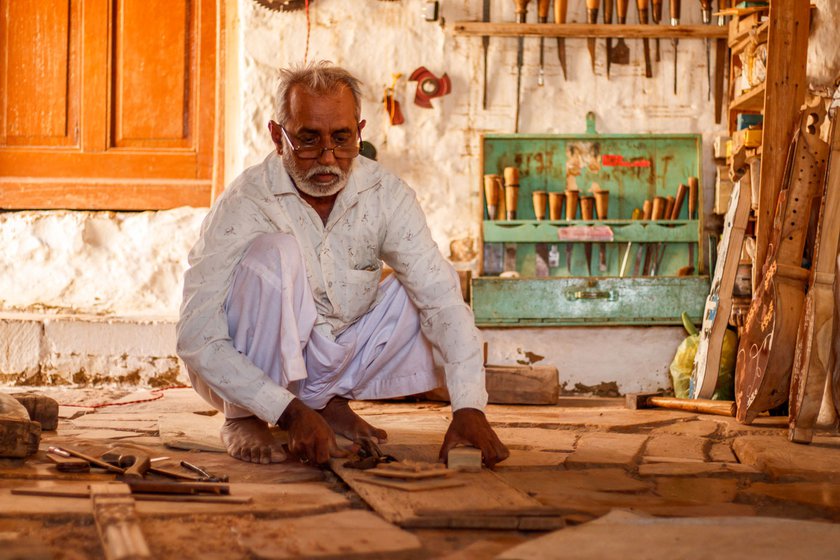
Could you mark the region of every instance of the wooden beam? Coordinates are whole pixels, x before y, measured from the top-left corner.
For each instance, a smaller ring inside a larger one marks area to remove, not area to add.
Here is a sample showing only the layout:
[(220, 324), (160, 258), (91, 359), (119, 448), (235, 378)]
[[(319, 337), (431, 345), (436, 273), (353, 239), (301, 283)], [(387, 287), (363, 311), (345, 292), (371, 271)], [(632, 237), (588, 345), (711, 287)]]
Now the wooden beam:
[(607, 24), (586, 24), (578, 23), (562, 24), (494, 23), (466, 21), (459, 21), (454, 23), (454, 33), (461, 35), (488, 36), (503, 36), (516, 37), (520, 36), (551, 37), (638, 38), (667, 38), (690, 39), (727, 38), (727, 28), (713, 25), (682, 25), (678, 26), (633, 24), (629, 25)]
[(754, 265), (758, 273), (754, 275), (753, 293), (763, 278), (762, 267), (765, 261), (776, 208), (776, 203), (782, 184), (787, 153), (798, 119), (798, 115), (807, 90), (806, 65), (810, 18), (809, 0), (774, 0), (770, 7), (767, 52), (767, 71), (765, 83), (764, 115), (761, 163), (759, 181), (759, 199), (756, 228), (756, 248)]
[(94, 517), (106, 560), (140, 560), (152, 558), (151, 554), (141, 531), (135, 509), (135, 503), (128, 485), (121, 483), (98, 483), (90, 485), (90, 494), (93, 506)]

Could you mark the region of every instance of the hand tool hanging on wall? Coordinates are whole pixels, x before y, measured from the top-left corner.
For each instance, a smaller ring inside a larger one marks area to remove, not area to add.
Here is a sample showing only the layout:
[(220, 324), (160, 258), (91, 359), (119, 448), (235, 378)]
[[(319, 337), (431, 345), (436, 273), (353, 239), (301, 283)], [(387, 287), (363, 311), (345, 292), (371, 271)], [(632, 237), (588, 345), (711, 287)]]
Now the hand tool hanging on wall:
[[(603, 13), (603, 23), (608, 25), (612, 24), (613, 16), (613, 8), (614, 0), (604, 0)], [(606, 39), (606, 73), (607, 79), (609, 79), (611, 62), (610, 59), (612, 47), (612, 38), (608, 37)]]
[[(482, 37), (483, 59), (484, 64), (483, 71), (483, 84), (482, 107), (485, 111), (487, 108), (487, 74), (488, 64), (489, 36), (485, 35)], [(482, 22), (490, 22), (490, 0), (483, 0)]]
[[(566, 22), (566, 17), (568, 0), (555, 0), (555, 23), (562, 24)], [(558, 52), (558, 56), (564, 78), (567, 79), (566, 53), (565, 50), (565, 37), (558, 37), (557, 40)]]
[[(550, 0), (538, 0), (538, 23), (547, 23), (550, 4)], [(540, 36), (540, 45), (538, 83), (539, 86), (544, 86), (544, 43), (545, 39), (544, 36)]]
[[(650, 275), (655, 274), (658, 253), (662, 244), (661, 242), (656, 244), (649, 243), (645, 252), (644, 269), (644, 275)], [(665, 205), (665, 198), (657, 196), (653, 198), (651, 214), (651, 221), (656, 222), (662, 219), (664, 215)]]
[(426, 68), (422, 66), (413, 71), (408, 81), (417, 81), (414, 103), (419, 106), (425, 108), (433, 108), (430, 100), (434, 98), (441, 97), (451, 92), (451, 82), (446, 72), (439, 78)]
[[(524, 37), (518, 36), (517, 61), (517, 74), (516, 95), (515, 118), (515, 123), (514, 132), (519, 132), (520, 97), (521, 93), (521, 80), (522, 68), (524, 60)], [(514, 0), (516, 8), (516, 23), (525, 23), (527, 14), (527, 6), (530, 0)]]
[[(650, 50), (649, 39), (644, 37), (643, 41), (643, 45), (645, 65), (645, 75), (648, 79), (652, 77), (652, 70)], [(640, 24), (646, 25), (649, 21), (648, 12), (648, 0), (637, 0), (636, 4), (637, 6), (639, 20)]]
[[(671, 26), (678, 26), (680, 20), (681, 0), (670, 0), (669, 4), (670, 8), (670, 22)], [(672, 44), (674, 51), (674, 66), (673, 91), (675, 95), (677, 92), (677, 65), (678, 39), (673, 37)]]
[[(646, 244), (647, 243), (640, 243), (636, 253), (633, 272), (633, 276), (639, 276), (641, 271), (642, 275), (644, 272), (642, 268), (642, 258)], [(650, 221), (652, 214), (652, 204), (651, 200), (645, 200), (643, 204), (642, 215), (642, 221)]]
[[(584, 196), (580, 198), (580, 202), (582, 219), (590, 221), (593, 220), (595, 199), (593, 196)], [(587, 242), (583, 244), (587, 267), (587, 273), (590, 277), (592, 274), (591, 266), (592, 252), (592, 242)]]
[[(609, 191), (605, 190), (599, 190), (594, 193), (596, 209), (596, 214), (599, 220), (606, 220), (608, 217)], [(602, 242), (599, 245), (599, 271), (603, 273), (607, 271), (606, 256), (606, 243)]]
[[(621, 265), (619, 275), (620, 277), (624, 277), (631, 252), (632, 248), (632, 241), (628, 241), (627, 245)], [(638, 208), (634, 208), (631, 215), (631, 220), (641, 220), (643, 216), (642, 210)]]
[[(629, 48), (623, 37), (620, 37), (617, 43), (609, 54), (611, 64), (625, 65), (629, 64)], [(624, 25), (626, 21), (628, 5), (628, 0), (616, 0), (617, 14), (617, 20), (618, 24)]]
[[(580, 194), (578, 190), (566, 190), (566, 217), (567, 221), (574, 220), (576, 217)], [(571, 276), (572, 272), (571, 266), (572, 262), (572, 256), (574, 247), (573, 243), (566, 242), (565, 252), (567, 273)]]
[[(660, 24), (662, 16), (662, 0), (652, 0), (652, 4), (651, 17), (653, 24), (658, 25)], [(660, 45), (660, 40), (658, 36), (655, 40), (655, 58), (656, 62), (661, 62)]]
[[(714, 113), (715, 123), (718, 124), (722, 121), (722, 107), (725, 67), (728, 49), (726, 38), (720, 38), (716, 40), (715, 65), (714, 90)], [(726, 25), (725, 19), (723, 15), (719, 15), (717, 19), (717, 25), (721, 27)], [(718, 0), (718, 11), (722, 9), (723, 0)]]
[(395, 97), (396, 88), (398, 80), (402, 77), (402, 73), (392, 73), (392, 82), (390, 86), (386, 86), (384, 90), (383, 100), (385, 111), (391, 125), (399, 125), (404, 123), (404, 117), (401, 111), (400, 104)]
[[(697, 177), (688, 177), (688, 219), (691, 220), (696, 219), (695, 213), (696, 211), (699, 186), (699, 182)], [(695, 270), (694, 255), (694, 242), (689, 242), (688, 261), (687, 266), (679, 271), (678, 275), (683, 276), (689, 275)]]
[[(549, 276), (549, 249), (547, 243), (535, 243), (535, 269), (534, 274), (538, 277), (545, 277)], [(532, 191), (532, 201), (535, 218), (538, 222), (545, 220), (548, 200), (548, 193), (543, 190)]]
[[(707, 36), (705, 40), (706, 58), (707, 82), (708, 89), (707, 90), (707, 100), (711, 100), (711, 75), (710, 52), (710, 40)], [(700, 2), (702, 19), (703, 24), (707, 25), (711, 24), (712, 9), (711, 4), (711, 0), (699, 0)]]
[[(597, 19), (599, 8), (599, 0), (586, 0), (586, 11), (587, 23), (593, 25), (597, 23)], [(595, 72), (595, 64), (596, 60), (595, 56), (596, 46), (596, 40), (593, 36), (587, 39), (587, 46), (590, 54), (591, 64), (593, 75)]]
[[(654, 264), (653, 276), (660, 272), (664, 254), (667, 247), (665, 243), (661, 242), (658, 244), (657, 251), (656, 260)], [(668, 195), (665, 200), (665, 207), (662, 218), (664, 220), (671, 220), (671, 216), (675, 203), (675, 197)]]

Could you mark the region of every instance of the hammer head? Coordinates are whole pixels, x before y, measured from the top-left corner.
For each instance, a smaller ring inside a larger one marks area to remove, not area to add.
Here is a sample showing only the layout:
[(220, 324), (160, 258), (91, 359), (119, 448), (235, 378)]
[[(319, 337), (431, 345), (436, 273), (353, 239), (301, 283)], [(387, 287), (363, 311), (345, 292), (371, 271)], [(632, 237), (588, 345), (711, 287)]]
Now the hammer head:
[(643, 409), (652, 407), (648, 401), (651, 397), (663, 396), (663, 392), (645, 392), (643, 393), (629, 393), (625, 395), (625, 407), (632, 410)]

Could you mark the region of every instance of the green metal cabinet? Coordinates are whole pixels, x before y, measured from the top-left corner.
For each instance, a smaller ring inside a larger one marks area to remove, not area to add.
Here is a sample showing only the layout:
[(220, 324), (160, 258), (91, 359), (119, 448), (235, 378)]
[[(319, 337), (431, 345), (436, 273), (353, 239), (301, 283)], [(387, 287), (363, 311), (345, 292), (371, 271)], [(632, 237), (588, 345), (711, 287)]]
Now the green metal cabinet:
[[(699, 190), (698, 216), (689, 220), (687, 199), (677, 220), (631, 221), (632, 209), (642, 207), (644, 200), (675, 195), (679, 183), (686, 183), (689, 176), (700, 177), (701, 136), (693, 134), (645, 135), (597, 135), (592, 117), (588, 115), (587, 134), (572, 135), (495, 134), (482, 137), (483, 174), (502, 174), (506, 166), (518, 167), (520, 177), (516, 220), (490, 220), (485, 203), (482, 227), (483, 255), (480, 275), (472, 280), (471, 301), (478, 326), (645, 325), (681, 324), (680, 315), (685, 310), (698, 323), (710, 288), (700, 236), (702, 220), (702, 186)], [(608, 217), (603, 221), (536, 220), (531, 200), (534, 190), (565, 191), (567, 184), (567, 162), (572, 173), (580, 171), (574, 179), (582, 195), (588, 195), (593, 182), (610, 192)], [(612, 240), (606, 243), (607, 271), (598, 271), (599, 242), (592, 243), (592, 275), (586, 265), (584, 241), (562, 242), (565, 227), (608, 226)], [(642, 256), (650, 247), (664, 251), (656, 276), (630, 276), (639, 248)], [(548, 251), (552, 260), (547, 277), (535, 277), (535, 264), (538, 250), (544, 258)], [(689, 245), (693, 245), (694, 273), (689, 276), (676, 276), (678, 269), (689, 265)], [(630, 252), (624, 278), (619, 276), (620, 265), (629, 246)], [(498, 277), (505, 265), (519, 274), (517, 278)], [(566, 266), (566, 248), (571, 246), (571, 274)]]

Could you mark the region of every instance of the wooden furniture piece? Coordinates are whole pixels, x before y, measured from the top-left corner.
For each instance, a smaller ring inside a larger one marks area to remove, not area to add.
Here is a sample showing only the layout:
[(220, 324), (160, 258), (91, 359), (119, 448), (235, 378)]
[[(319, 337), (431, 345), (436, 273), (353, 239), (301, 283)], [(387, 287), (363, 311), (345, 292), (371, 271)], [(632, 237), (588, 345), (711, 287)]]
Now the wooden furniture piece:
[(810, 443), (825, 391), (831, 342), (837, 335), (837, 325), (834, 321), (834, 299), (835, 269), (840, 241), (840, 128), (836, 116), (832, 122), (831, 151), (818, 228), (812, 269), (797, 339), (791, 379), (789, 421), (790, 425), (789, 440), (800, 443)]
[(41, 427), (38, 422), (32, 422), (26, 409), (15, 398), (0, 392), (0, 457), (15, 458), (24, 458), (37, 452), (40, 441)]

